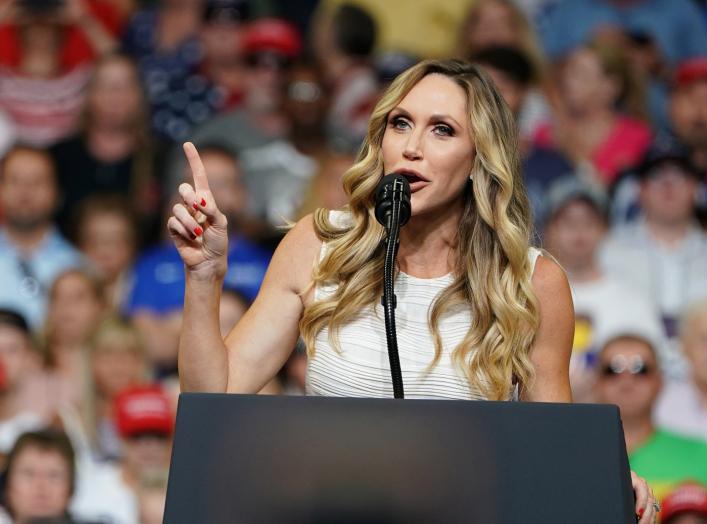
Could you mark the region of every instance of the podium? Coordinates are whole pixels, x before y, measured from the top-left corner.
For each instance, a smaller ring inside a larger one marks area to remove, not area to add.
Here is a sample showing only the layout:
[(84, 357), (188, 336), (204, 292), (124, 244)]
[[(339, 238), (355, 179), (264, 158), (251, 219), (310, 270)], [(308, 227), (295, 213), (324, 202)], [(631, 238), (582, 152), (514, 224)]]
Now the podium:
[(164, 523), (322, 524), (326, 523), (425, 524), (477, 523), (486, 524), (635, 524), (634, 501), (621, 423), (616, 406), (477, 401), (294, 397), (187, 393), (180, 395)]

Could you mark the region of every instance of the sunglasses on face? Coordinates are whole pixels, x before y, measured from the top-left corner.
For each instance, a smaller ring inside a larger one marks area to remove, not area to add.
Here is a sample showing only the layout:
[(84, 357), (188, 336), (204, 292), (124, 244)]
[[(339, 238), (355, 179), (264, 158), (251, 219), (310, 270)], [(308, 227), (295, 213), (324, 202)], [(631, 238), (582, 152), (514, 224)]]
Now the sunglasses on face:
[(624, 355), (617, 355), (611, 359), (611, 361), (600, 365), (601, 374), (605, 377), (615, 377), (624, 373), (628, 373), (634, 376), (647, 376), (652, 374), (654, 370), (653, 366), (645, 362), (642, 357), (638, 356), (627, 357)]

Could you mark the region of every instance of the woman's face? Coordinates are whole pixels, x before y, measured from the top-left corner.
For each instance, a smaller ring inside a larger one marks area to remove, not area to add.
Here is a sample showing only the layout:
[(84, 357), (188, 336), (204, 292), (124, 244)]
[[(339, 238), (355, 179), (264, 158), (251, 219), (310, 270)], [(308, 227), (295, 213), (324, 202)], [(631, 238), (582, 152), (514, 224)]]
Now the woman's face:
[(412, 215), (418, 215), (448, 209), (456, 202), (461, 203), (473, 163), (474, 153), (467, 108), (467, 98), (464, 90), (451, 79), (441, 74), (431, 74), (423, 77), (389, 114), (382, 143), (382, 153), (385, 173), (400, 172), (408, 177), (411, 185), (412, 199)]
[(131, 386), (139, 384), (142, 379), (143, 369), (142, 359), (136, 351), (131, 351), (120, 345), (120, 341), (114, 340), (110, 341), (103, 341), (92, 356), (92, 371), (94, 380), (99, 391), (107, 398), (113, 398), (120, 392)]
[(560, 81), (562, 94), (569, 109), (584, 112), (593, 108), (612, 107), (617, 95), (616, 82), (604, 72), (598, 56), (595, 52), (589, 49), (580, 48), (570, 55), (561, 71)]
[(62, 344), (77, 345), (84, 342), (95, 325), (102, 311), (102, 304), (95, 294), (91, 284), (85, 277), (78, 273), (69, 273), (59, 278), (61, 279), (54, 286), (54, 292), (50, 300), (48, 319), (55, 341)]
[(143, 98), (136, 72), (132, 65), (124, 60), (112, 60), (100, 66), (96, 73), (95, 78), (88, 96), (88, 107), (94, 121), (100, 122), (104, 125), (112, 125), (116, 126), (131, 125), (139, 116), (142, 106)]

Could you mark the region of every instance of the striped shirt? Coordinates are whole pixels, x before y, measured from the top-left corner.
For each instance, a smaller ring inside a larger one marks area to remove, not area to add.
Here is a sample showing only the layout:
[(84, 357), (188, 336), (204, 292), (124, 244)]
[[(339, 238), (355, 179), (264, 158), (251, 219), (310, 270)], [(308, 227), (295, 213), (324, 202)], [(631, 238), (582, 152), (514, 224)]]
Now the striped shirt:
[[(469, 307), (456, 307), (444, 314), (439, 325), (443, 343), (443, 352), (439, 363), (426, 375), (425, 370), (432, 361), (434, 354), (433, 338), (428, 326), (428, 312), (438, 294), (451, 284), (455, 278), (450, 274), (438, 278), (422, 279), (399, 272), (395, 282), (397, 305), (395, 310), (398, 348), (406, 398), (485, 400), (482, 392), (471, 387), (463, 371), (454, 365), (451, 356), (453, 349), (463, 340), (471, 325), (471, 313)], [(341, 353), (337, 352), (328, 341), (329, 331), (325, 326), (315, 338), (315, 355), (307, 362), (306, 393), (310, 395), (393, 398), (393, 393), (382, 306), (378, 303), (361, 312), (356, 318), (340, 328), (338, 337)], [(334, 293), (336, 286), (320, 286), (315, 289), (315, 300), (320, 300)], [(530, 247), (528, 255), (532, 268), (541, 251)], [(331, 212), (330, 219), (336, 224), (347, 218), (342, 212)], [(321, 257), (326, 254), (327, 244), (323, 243)], [(509, 387), (509, 400), (514, 396), (514, 388)]]
[(37, 79), (24, 76), (5, 68), (0, 69), (0, 109), (4, 110), (13, 122), (17, 136), (20, 141), (40, 147), (49, 146), (74, 131), (84, 101), (85, 93), (91, 74), (91, 68), (87, 66), (79, 66), (68, 73), (53, 79)]

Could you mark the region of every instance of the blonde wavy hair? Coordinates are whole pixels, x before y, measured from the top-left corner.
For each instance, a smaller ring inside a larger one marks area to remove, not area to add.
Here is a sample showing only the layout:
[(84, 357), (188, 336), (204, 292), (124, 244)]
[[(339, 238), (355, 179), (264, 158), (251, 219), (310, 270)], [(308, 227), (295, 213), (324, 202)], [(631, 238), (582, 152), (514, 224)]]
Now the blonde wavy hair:
[(539, 322), (538, 304), (530, 284), (531, 270), (528, 255), (532, 223), (529, 205), (520, 174), (513, 116), (487, 76), (476, 67), (460, 60), (425, 60), (404, 72), (391, 85), (373, 110), (368, 130), (356, 162), (344, 175), (343, 183), (349, 202), (344, 208), (350, 216), (350, 223), (342, 227), (331, 222), (325, 209), (318, 209), (313, 216), (316, 234), (327, 243), (327, 253), (314, 269), (312, 286), (337, 285), (333, 294), (308, 305), (299, 324), (310, 358), (314, 355), (315, 338), (322, 328), (328, 327), (330, 345), (339, 350), (338, 335), (340, 327), (355, 318), (363, 309), (376, 305), (382, 292), (383, 248), (384, 229), (374, 218), (374, 190), (383, 174), (381, 146), (390, 112), (421, 79), (430, 74), (444, 74), (466, 92), (471, 133), (474, 138), (473, 181), (468, 183), (455, 251), (454, 281), (435, 300), (429, 312), (428, 322), (434, 341), (434, 356), (426, 372), (431, 371), (441, 358), (444, 344), (438, 325), (445, 314), (459, 305), (471, 308), (471, 325), (464, 339), (452, 352), (453, 361), (467, 376), (471, 389), (475, 388), (491, 400), (508, 399), (514, 383), (526, 388), (535, 376), (529, 353)]

